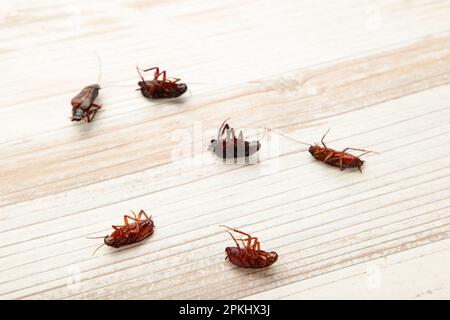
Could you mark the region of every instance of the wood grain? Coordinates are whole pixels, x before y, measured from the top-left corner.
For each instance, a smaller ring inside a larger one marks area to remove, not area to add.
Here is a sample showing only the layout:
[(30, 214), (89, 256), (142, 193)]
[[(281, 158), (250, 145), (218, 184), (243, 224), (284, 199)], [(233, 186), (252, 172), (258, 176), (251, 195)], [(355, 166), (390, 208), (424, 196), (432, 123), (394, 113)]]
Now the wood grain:
[[(215, 2), (202, 0), (170, 1), (39, 1), (24, 0), (0, 5), (0, 265), (0, 299), (223, 299), (252, 298), (275, 299), (323, 298), (450, 298), (450, 234), (450, 127), (450, 29), (448, 1), (246, 1)], [(250, 140), (263, 137), (263, 126), (273, 129), (264, 135), (257, 163), (248, 166), (224, 164), (206, 149), (221, 122), (230, 116), (233, 127), (243, 129)], [(239, 270), (224, 260), (224, 248), (232, 242), (218, 224), (232, 225), (258, 236), (264, 249), (278, 251), (280, 260), (268, 270)], [(99, 242), (84, 237), (104, 235), (130, 210), (142, 209), (152, 214), (157, 228), (153, 237), (134, 247), (117, 250), (106, 248), (91, 256)], [(280, 131), (307, 143), (318, 142), (327, 128), (332, 128), (326, 140), (333, 148), (355, 147), (378, 151), (365, 157), (364, 172), (340, 171), (314, 161), (303, 146), (276, 134)], [(147, 101), (136, 90), (136, 64), (147, 67), (157, 65), (188, 82), (190, 93), (173, 101)], [(70, 122), (70, 100), (83, 86), (95, 82), (99, 76), (102, 88), (98, 101), (104, 106), (91, 124)]]

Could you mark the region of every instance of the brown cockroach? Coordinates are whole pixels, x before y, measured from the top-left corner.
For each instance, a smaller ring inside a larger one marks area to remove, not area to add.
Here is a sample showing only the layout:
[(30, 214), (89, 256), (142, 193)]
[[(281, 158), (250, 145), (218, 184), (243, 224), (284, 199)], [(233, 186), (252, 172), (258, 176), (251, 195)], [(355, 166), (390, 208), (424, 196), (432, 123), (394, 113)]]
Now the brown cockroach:
[[(159, 67), (154, 67), (147, 69), (141, 71), (146, 72), (155, 70), (153, 80), (145, 80), (138, 67), (136, 67), (138, 73), (141, 79), (138, 83), (139, 89), (144, 97), (151, 99), (172, 98), (179, 97), (187, 91), (187, 85), (184, 83), (179, 83), (180, 79), (174, 77), (173, 80), (169, 80), (166, 76), (166, 71), (160, 72)], [(160, 80), (159, 78), (162, 74), (162, 79)]]
[[(227, 247), (225, 250), (227, 257), (231, 263), (239, 267), (248, 268), (264, 268), (268, 267), (273, 264), (278, 260), (278, 255), (275, 251), (269, 252), (263, 251), (260, 247), (260, 243), (257, 238), (239, 230), (222, 225), (221, 226), (247, 237), (244, 239), (236, 239), (231, 232), (228, 232), (234, 241), (237, 247)], [(244, 244), (242, 249), (237, 241), (240, 241)]]
[[(281, 135), (296, 142), (310, 146), (308, 151), (315, 159), (325, 163), (329, 165), (337, 167), (341, 170), (348, 168), (358, 168), (360, 172), (362, 172), (361, 168), (365, 162), (359, 158), (366, 154), (371, 153), (375, 153), (377, 152), (360, 149), (347, 147), (341, 151), (337, 151), (333, 149), (327, 147), (324, 140), (329, 131), (329, 128), (322, 138), (321, 141), (322, 147), (318, 144), (313, 145), (299, 141), (284, 134), (280, 132), (277, 132)], [(348, 150), (354, 150), (364, 152), (357, 156), (347, 153)]]
[(80, 93), (75, 96), (71, 101), (72, 109), (72, 114), (71, 121), (80, 121), (85, 118), (87, 119), (87, 122), (91, 122), (97, 112), (97, 111), (101, 109), (101, 105), (95, 104), (94, 101), (96, 99), (101, 88), (99, 84), (93, 84), (86, 87), (82, 89)]
[[(243, 133), (241, 130), (236, 138), (235, 130), (229, 126), (227, 122), (229, 118), (223, 122), (218, 131), (217, 139), (211, 139), (209, 148), (213, 150), (218, 156), (224, 159), (228, 159), (246, 157), (246, 158), (257, 152), (261, 148), (261, 144), (259, 140), (250, 142), (244, 140)], [(225, 132), (226, 136), (224, 137)]]
[[(222, 225), (219, 227), (223, 227), (246, 236), (246, 239), (236, 239), (229, 230), (228, 232), (233, 239), (236, 244), (236, 247), (230, 247), (224, 248), (227, 256), (231, 263), (239, 267), (246, 268), (251, 268), (255, 269), (262, 268), (266, 268), (270, 266), (275, 263), (278, 259), (278, 254), (274, 251), (268, 252), (261, 250), (261, 245), (257, 238), (239, 230), (235, 229)], [(243, 245), (243, 248), (240, 247), (238, 241), (241, 241)]]
[[(143, 209), (136, 215), (132, 210), (133, 217), (126, 215), (124, 217), (124, 221), (125, 225), (121, 226), (117, 226), (113, 225), (114, 232), (110, 235), (103, 237), (87, 237), (91, 239), (102, 238), (104, 239), (104, 243), (95, 250), (93, 254), (104, 245), (110, 246), (116, 248), (136, 243), (141, 241), (149, 237), (153, 234), (154, 228), (154, 223), (150, 216), (149, 218)], [(143, 215), (146, 219), (140, 219)], [(135, 222), (129, 223), (129, 219)]]

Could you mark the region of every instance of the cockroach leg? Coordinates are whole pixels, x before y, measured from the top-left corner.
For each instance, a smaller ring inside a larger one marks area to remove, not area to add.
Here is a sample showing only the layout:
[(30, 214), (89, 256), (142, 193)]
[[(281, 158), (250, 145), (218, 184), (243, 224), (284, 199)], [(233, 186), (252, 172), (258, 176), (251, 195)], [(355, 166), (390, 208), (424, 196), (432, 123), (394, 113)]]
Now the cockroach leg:
[(96, 248), (92, 254), (93, 257), (97, 251), (103, 246), (106, 244), (104, 243), (102, 244)]
[[(317, 143), (314, 145), (309, 144), (299, 141), (281, 133), (279, 134), (299, 143), (310, 145), (309, 152), (315, 159), (343, 170), (347, 168), (358, 168), (362, 172), (361, 168), (364, 162), (360, 157), (373, 151), (348, 147), (341, 151), (337, 151), (333, 149), (327, 147), (324, 141), (326, 137), (330, 130), (329, 128), (320, 140), (321, 144)], [(349, 150), (355, 150), (364, 152), (358, 156), (353, 155), (346, 152)]]
[(355, 148), (349, 147), (346, 148), (341, 151), (344, 153), (349, 150), (352, 150), (365, 152), (365, 154), (370, 153), (375, 151), (370, 151), (362, 149)]
[(342, 155), (339, 159), (339, 167), (342, 172), (345, 168), (343, 164), (342, 157)]
[(212, 139), (209, 147), (219, 156), (223, 158), (224, 162), (228, 159), (234, 158), (234, 162), (236, 163), (238, 158), (245, 158), (245, 162), (249, 163), (250, 156), (256, 153), (260, 149), (261, 145), (258, 141), (245, 141), (244, 136), (241, 129), (238, 136), (236, 134), (236, 130), (228, 125), (228, 124), (226, 119), (221, 125), (218, 130), (217, 139)]
[(359, 157), (363, 156), (369, 153), (373, 153), (370, 151), (366, 152), (365, 152), (357, 156)]
[[(144, 215), (146, 219), (150, 219), (149, 218), (145, 212), (144, 210), (140, 210), (140, 212), (138, 214), (137, 219), (140, 220), (141, 220), (142, 215)], [(134, 212), (133, 213), (134, 215)]]
[(234, 228), (229, 227), (224, 225), (219, 225), (220, 227), (224, 227), (232, 231), (239, 233), (248, 237), (252, 237), (247, 233), (243, 232)]
[[(248, 237), (245, 239), (236, 239), (242, 241), (244, 244), (245, 248), (251, 253), (254, 253), (257, 247), (259, 247), (258, 251), (260, 251), (260, 244), (257, 237)], [(247, 249), (251, 249), (252, 250), (249, 250)], [(244, 243), (247, 242), (246, 244)], [(253, 241), (253, 245), (252, 243)]]
[(228, 124), (224, 124), (226, 125), (224, 126), (221, 134), (222, 136), (227, 130), (227, 133), (230, 128)]
[(102, 106), (94, 103), (92, 103), (92, 104), (89, 108), (89, 109), (86, 113), (87, 122), (90, 123), (95, 116), (98, 110), (100, 110)]
[[(136, 69), (142, 81), (143, 85), (144, 86), (146, 91), (147, 91), (148, 96), (152, 97), (151, 96), (151, 92), (150, 89), (145, 80), (143, 76), (140, 71), (139, 67), (137, 66), (136, 65)], [(141, 89), (136, 89), (139, 90)]]
[(225, 130), (225, 126), (227, 126), (229, 125), (225, 123), (231, 118), (227, 118), (221, 125), (218, 130), (217, 139), (217, 141), (219, 141), (221, 136), (224, 134)]

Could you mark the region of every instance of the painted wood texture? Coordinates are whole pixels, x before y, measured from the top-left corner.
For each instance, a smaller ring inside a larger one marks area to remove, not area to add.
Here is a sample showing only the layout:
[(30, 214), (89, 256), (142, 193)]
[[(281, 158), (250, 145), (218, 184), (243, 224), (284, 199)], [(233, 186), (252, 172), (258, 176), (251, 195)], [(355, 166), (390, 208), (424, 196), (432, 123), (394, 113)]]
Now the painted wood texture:
[[(0, 299), (162, 299), (249, 298), (280, 299), (313, 298), (450, 298), (450, 85), (450, 1), (204, 1), (3, 1), (0, 5), (0, 267)], [(249, 139), (263, 138), (258, 162), (248, 166), (224, 164), (206, 149), (221, 122), (230, 116), (232, 126), (243, 129)], [(279, 261), (268, 270), (240, 270), (224, 260), (224, 248), (233, 244), (219, 224), (227, 224), (258, 236), (264, 249), (278, 251)], [(152, 237), (139, 245), (118, 250), (103, 248), (94, 256), (90, 255), (101, 241), (84, 238), (108, 234), (130, 209), (152, 213), (157, 229)], [(341, 171), (312, 160), (305, 146), (277, 135), (278, 130), (304, 142), (316, 143), (329, 127), (328, 145), (340, 150), (347, 146), (378, 151), (365, 157), (364, 171)], [(136, 64), (143, 67), (159, 66), (187, 82), (191, 92), (174, 101), (147, 101), (137, 91)], [(97, 82), (99, 75), (102, 88), (98, 102), (104, 106), (91, 124), (70, 122), (70, 100), (83, 86)], [(262, 138), (262, 127), (274, 129)]]

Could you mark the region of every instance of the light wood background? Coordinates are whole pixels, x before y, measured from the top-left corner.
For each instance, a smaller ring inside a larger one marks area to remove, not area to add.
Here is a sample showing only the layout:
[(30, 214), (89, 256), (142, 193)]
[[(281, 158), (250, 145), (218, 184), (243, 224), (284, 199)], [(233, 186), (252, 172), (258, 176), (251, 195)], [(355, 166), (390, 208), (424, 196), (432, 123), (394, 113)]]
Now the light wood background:
[[(158, 299), (252, 298), (275, 299), (318, 298), (450, 298), (450, 1), (236, 1), (189, 0), (185, 1), (11, 1), (0, 3), (0, 297), (4, 299)], [(243, 129), (249, 139), (261, 138), (264, 125), (275, 130), (263, 137), (258, 163), (248, 166), (224, 164), (206, 149), (221, 122), (230, 116), (232, 126)], [(277, 250), (280, 259), (273, 267), (260, 271), (239, 269), (224, 260), (224, 248), (233, 242), (219, 224), (227, 224), (258, 236), (265, 250)], [(129, 210), (143, 209), (152, 214), (157, 228), (153, 237), (133, 247), (116, 250), (105, 246), (93, 257), (92, 252), (102, 242), (84, 237), (107, 235)], [(331, 128), (327, 143), (338, 150), (348, 146), (379, 151), (366, 157), (363, 171), (340, 171), (312, 160), (305, 147), (277, 135), (277, 130), (308, 143), (318, 142), (327, 128)], [(142, 67), (159, 66), (188, 83), (191, 93), (171, 101), (147, 101), (136, 90), (136, 63)], [(70, 99), (86, 85), (96, 82), (100, 72), (102, 89), (98, 101), (104, 106), (91, 124), (70, 122)]]

